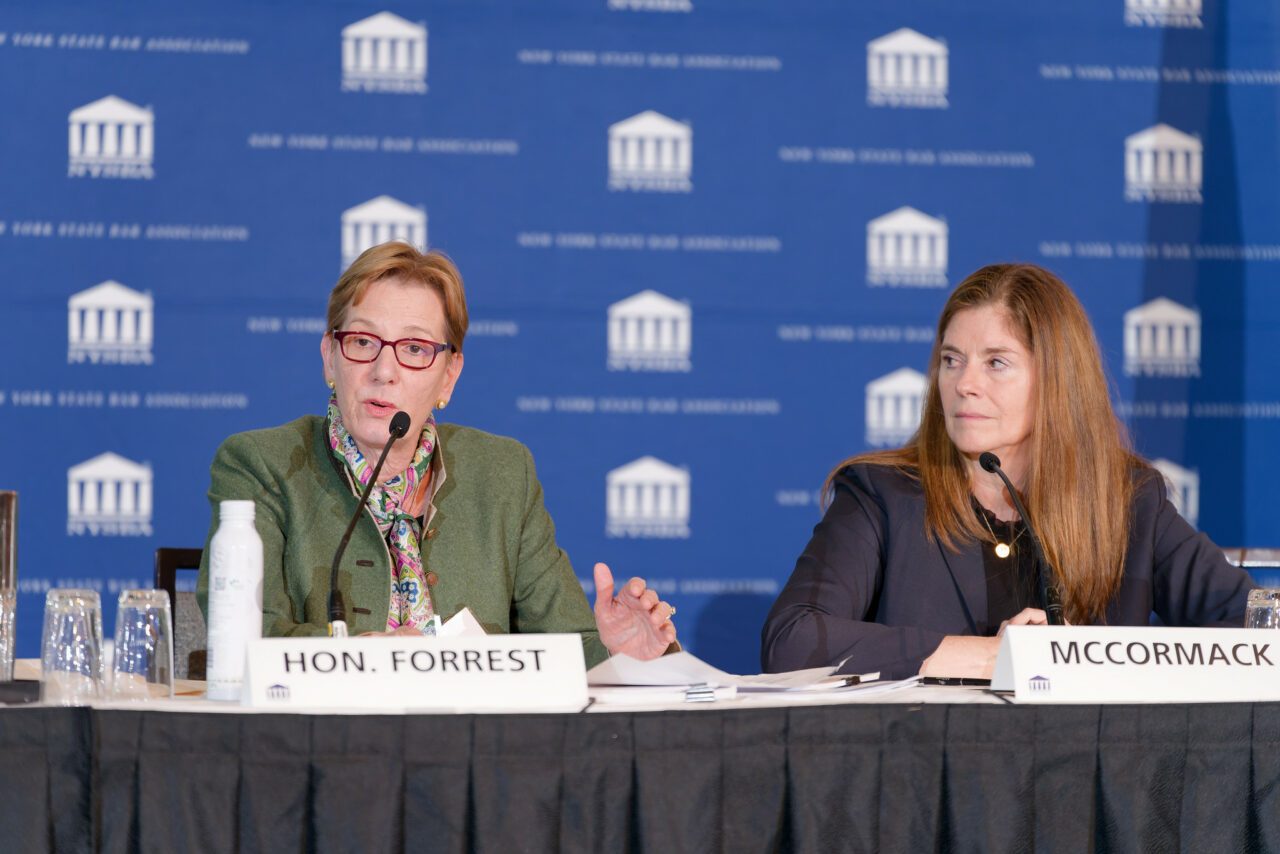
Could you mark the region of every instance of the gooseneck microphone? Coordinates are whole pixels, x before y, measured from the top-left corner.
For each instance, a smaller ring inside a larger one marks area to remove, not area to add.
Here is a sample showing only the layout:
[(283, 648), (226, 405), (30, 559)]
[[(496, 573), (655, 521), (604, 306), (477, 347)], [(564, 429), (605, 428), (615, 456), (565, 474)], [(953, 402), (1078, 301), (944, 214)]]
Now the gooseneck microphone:
[(1007, 475), (1003, 472), (999, 458), (992, 452), (983, 452), (979, 458), (980, 465), (985, 471), (998, 475), (1006, 486), (1015, 507), (1022, 518), (1034, 547), (1037, 559), (1037, 578), (1042, 601), (1049, 625), (1064, 625), (1061, 600), (1056, 586), (1050, 582), (1048, 576), (1049, 568), (1039, 536), (1016, 490)]
[(389, 437), (363, 490), (356, 509), (352, 516), (336, 550), (331, 567), (331, 588), (329, 602), (330, 635), (334, 637), (347, 637), (345, 600), (338, 586), (338, 571), (341, 560), (357, 522), (364, 510), (372, 489), (378, 481), (378, 476), (393, 444), (407, 433), (411, 422), (410, 416), (402, 411), (396, 411), (389, 424)]

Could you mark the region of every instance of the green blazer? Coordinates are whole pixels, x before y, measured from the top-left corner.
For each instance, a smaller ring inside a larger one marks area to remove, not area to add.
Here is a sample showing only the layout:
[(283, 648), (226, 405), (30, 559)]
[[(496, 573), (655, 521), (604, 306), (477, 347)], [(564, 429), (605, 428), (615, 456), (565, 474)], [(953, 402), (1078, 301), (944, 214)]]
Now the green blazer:
[[(450, 424), (440, 424), (437, 449), (446, 472), (432, 499), (436, 509), (420, 542), (433, 610), (446, 620), (467, 606), (489, 633), (570, 632), (581, 634), (588, 669), (609, 656), (596, 631), (594, 616), (567, 556), (557, 545), (530, 451), (517, 441)], [(343, 465), (331, 455), (324, 418), (306, 416), (279, 427), (234, 434), (221, 445), (212, 463), (209, 499), (214, 513), (202, 559), (197, 593), (201, 607), (207, 612), (209, 543), (217, 527), (218, 502), (230, 499), (255, 500), (256, 526), (264, 545), (263, 636), (315, 636), (327, 634), (331, 563), (337, 544), (359, 501)], [(386, 630), (391, 588), (390, 550), (367, 509), (357, 524), (339, 568), (339, 586), (345, 596), (350, 634)]]

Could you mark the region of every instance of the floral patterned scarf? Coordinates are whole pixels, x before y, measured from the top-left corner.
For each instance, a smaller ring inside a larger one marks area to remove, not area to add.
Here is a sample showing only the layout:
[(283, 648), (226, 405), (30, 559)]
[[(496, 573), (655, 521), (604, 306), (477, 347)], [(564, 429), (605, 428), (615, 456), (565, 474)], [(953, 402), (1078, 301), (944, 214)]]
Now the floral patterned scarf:
[[(430, 461), (437, 442), (436, 425), (432, 414), (422, 428), (419, 445), (408, 468), (388, 481), (375, 485), (370, 494), (368, 506), (389, 546), (392, 559), (391, 593), (387, 629), (392, 631), (402, 625), (411, 625), (420, 630), (431, 623), (433, 610), (422, 563), (416, 514), (401, 509), (403, 504), (409, 507), (421, 504), (421, 496), (417, 494), (429, 479)], [(346, 429), (334, 395), (330, 398), (327, 415), (329, 440), (333, 455), (345, 464), (361, 490), (368, 483), (375, 461), (366, 459)]]

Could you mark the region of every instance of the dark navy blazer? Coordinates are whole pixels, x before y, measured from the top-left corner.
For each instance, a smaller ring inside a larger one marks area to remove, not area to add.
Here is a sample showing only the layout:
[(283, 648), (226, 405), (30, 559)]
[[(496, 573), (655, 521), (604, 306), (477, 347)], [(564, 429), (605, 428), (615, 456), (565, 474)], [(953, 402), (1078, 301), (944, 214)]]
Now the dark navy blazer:
[[(981, 542), (973, 541), (952, 552), (925, 534), (925, 505), (921, 482), (892, 467), (859, 464), (845, 468), (835, 479), (833, 500), (771, 610), (762, 632), (762, 667), (769, 673), (835, 664), (848, 657), (843, 673), (881, 672), (883, 678), (904, 678), (915, 674), (947, 635), (974, 635), (987, 616), (987, 589)], [(1242, 626), (1248, 591), (1255, 586), (1246, 572), (1229, 564), (1221, 550), (1180, 516), (1167, 498), (1164, 480), (1151, 468), (1137, 472), (1130, 539), (1121, 586), (1107, 610), (1106, 625), (1147, 625), (1153, 612), (1168, 626)]]

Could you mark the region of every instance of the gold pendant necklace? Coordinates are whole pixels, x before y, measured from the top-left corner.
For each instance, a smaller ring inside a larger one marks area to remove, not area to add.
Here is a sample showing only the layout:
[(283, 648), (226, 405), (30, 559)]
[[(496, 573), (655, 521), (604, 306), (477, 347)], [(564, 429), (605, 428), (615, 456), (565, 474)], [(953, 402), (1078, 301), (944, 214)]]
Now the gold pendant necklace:
[(995, 542), (994, 547), (994, 551), (997, 557), (1003, 559), (1007, 559), (1013, 551), (1013, 547), (1026, 529), (1025, 526), (1022, 528), (1010, 543), (1003, 542), (995, 535), (992, 527), (989, 522), (985, 511), (979, 511), (980, 518), (981, 518)]

